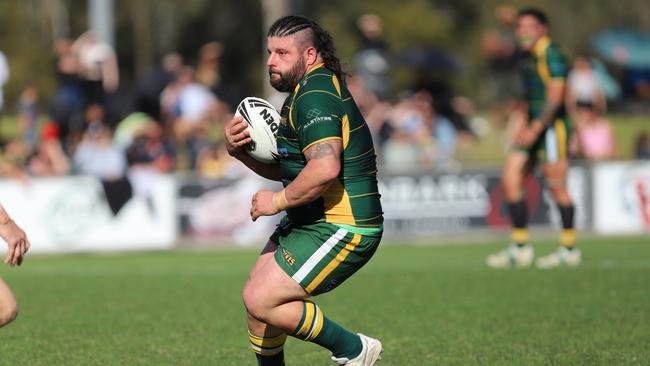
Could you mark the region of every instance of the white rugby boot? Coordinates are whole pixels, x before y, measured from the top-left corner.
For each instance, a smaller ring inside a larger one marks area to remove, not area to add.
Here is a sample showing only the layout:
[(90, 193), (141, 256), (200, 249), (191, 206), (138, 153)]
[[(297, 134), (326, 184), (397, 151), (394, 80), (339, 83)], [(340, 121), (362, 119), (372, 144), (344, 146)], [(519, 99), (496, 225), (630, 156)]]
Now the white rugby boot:
[(541, 269), (546, 269), (553, 268), (561, 266), (565, 266), (572, 267), (577, 266), (581, 264), (581, 253), (580, 249), (576, 248), (570, 250), (564, 247), (560, 247), (559, 249), (549, 255), (538, 258), (536, 262), (536, 266)]
[(519, 246), (515, 244), (511, 244), (503, 251), (490, 255), (486, 259), (486, 263), (489, 267), (496, 268), (512, 268), (510, 267), (525, 268), (531, 266), (534, 258), (534, 249), (529, 245)]
[(356, 357), (352, 359), (331, 357), (332, 360), (339, 365), (354, 366), (374, 366), (380, 360), (383, 349), (381, 342), (377, 339), (371, 338), (360, 333), (357, 333), (361, 340), (363, 347), (361, 353)]

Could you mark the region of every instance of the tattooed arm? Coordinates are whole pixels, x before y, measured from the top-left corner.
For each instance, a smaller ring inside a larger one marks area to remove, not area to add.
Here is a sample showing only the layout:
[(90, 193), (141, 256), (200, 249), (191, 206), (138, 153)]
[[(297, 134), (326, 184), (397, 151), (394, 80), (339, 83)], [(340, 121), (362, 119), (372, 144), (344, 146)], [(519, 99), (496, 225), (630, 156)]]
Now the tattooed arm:
[(251, 217), (255, 220), (260, 216), (267, 216), (275, 214), (290, 207), (294, 207), (309, 203), (320, 197), (338, 177), (341, 168), (340, 159), (342, 148), (342, 140), (333, 139), (317, 143), (307, 149), (304, 153), (308, 161), (306, 165), (296, 178), (286, 188), (279, 192), (273, 192), (266, 190), (262, 190), (256, 193), (252, 200)]
[(546, 97), (546, 101), (540, 114), (537, 118), (532, 121), (529, 127), (525, 127), (520, 130), (516, 139), (519, 146), (528, 147), (534, 143), (537, 139), (545, 130), (549, 126), (555, 122), (555, 117), (557, 112), (563, 105), (565, 89), (566, 89), (564, 80), (553, 80), (549, 86)]
[(310, 147), (304, 153), (308, 161), (306, 166), (291, 184), (286, 187), (285, 191), (288, 207), (299, 206), (314, 201), (325, 191), (338, 176), (341, 168), (340, 163), (340, 157), (342, 149), (342, 144), (341, 140), (326, 140)]

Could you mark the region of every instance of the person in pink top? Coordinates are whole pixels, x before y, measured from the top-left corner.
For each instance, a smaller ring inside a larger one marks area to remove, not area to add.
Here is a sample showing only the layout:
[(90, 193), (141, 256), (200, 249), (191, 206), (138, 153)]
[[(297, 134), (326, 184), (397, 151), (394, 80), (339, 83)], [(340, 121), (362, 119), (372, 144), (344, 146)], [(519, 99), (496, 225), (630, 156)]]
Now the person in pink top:
[(613, 125), (610, 121), (599, 113), (597, 111), (593, 104), (589, 102), (578, 102), (576, 106), (577, 142), (579, 155), (588, 160), (594, 161), (598, 161), (615, 159), (617, 155)]

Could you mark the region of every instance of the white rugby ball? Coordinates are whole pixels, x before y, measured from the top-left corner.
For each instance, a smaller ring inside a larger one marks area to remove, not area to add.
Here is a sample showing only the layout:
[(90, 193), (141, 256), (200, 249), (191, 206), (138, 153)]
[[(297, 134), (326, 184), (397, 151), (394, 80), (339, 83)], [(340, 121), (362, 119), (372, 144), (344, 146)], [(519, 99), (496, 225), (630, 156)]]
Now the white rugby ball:
[(278, 159), (277, 145), (276, 138), (280, 123), (280, 116), (274, 107), (267, 101), (263, 99), (255, 97), (246, 97), (241, 101), (236, 110), (235, 116), (242, 116), (248, 125), (246, 130), (249, 131), (252, 142), (247, 146), (246, 150), (250, 156), (259, 161), (265, 163), (275, 163)]

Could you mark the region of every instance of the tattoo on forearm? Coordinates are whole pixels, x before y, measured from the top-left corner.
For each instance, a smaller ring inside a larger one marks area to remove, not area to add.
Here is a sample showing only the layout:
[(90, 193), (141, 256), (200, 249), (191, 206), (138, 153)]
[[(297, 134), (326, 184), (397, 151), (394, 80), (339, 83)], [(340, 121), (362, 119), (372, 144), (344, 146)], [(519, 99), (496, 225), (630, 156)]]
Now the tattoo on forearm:
[(323, 142), (319, 143), (314, 146), (314, 150), (309, 157), (311, 159), (320, 159), (326, 157), (326, 156), (335, 155), (334, 149), (329, 142)]
[(544, 105), (541, 113), (539, 117), (540, 122), (542, 123), (544, 127), (549, 126), (555, 119), (556, 114), (561, 105), (551, 101), (547, 101)]

